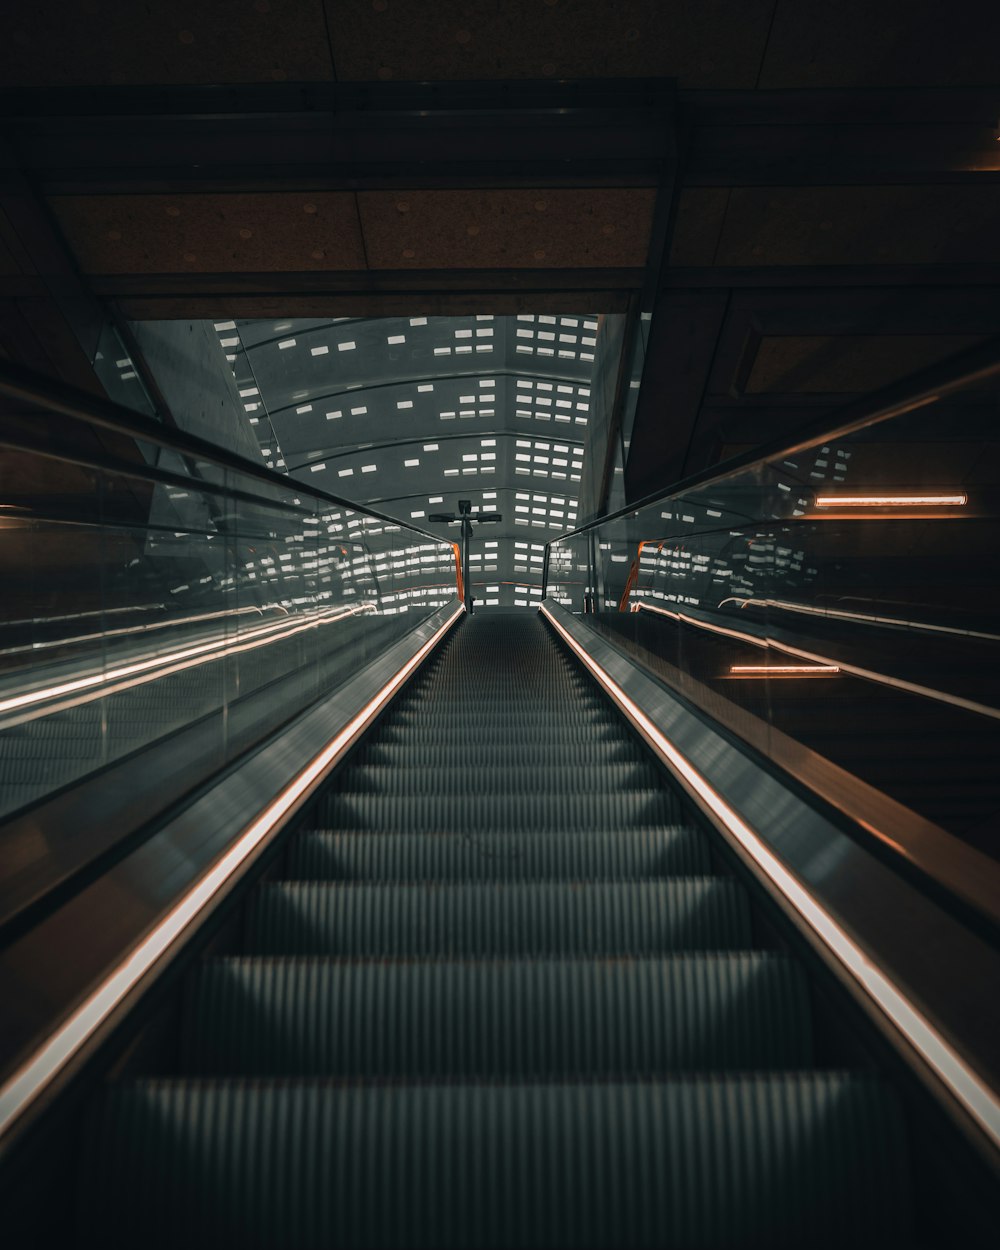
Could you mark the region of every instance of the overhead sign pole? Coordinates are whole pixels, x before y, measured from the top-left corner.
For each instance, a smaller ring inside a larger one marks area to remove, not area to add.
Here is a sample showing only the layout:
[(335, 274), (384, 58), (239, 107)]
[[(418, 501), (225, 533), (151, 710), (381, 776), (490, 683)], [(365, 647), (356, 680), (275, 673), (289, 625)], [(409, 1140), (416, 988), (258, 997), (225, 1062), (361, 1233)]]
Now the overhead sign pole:
[(430, 514), (428, 521), (440, 523), (461, 523), (462, 551), (462, 570), (465, 593), (465, 608), (471, 616), (474, 610), (474, 599), (469, 565), (470, 545), (474, 523), (497, 522), (502, 521), (502, 515), (497, 512), (479, 512), (473, 516), (471, 500), (458, 500), (459, 513)]

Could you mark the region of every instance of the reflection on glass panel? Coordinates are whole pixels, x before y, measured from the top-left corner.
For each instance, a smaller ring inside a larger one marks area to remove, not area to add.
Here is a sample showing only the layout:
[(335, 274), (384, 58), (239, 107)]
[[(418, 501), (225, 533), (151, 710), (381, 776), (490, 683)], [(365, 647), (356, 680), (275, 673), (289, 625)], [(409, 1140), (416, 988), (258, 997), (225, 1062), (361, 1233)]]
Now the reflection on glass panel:
[(823, 768), (832, 801), (857, 778), (917, 814), (996, 856), (1000, 850), (994, 834), (1000, 802), (1000, 589), (995, 578), (998, 520), (997, 392), (978, 389), (771, 462), (763, 461), (618, 516), (550, 545), (546, 596), (577, 613), (714, 718), (794, 773)]
[(0, 539), (6, 583), (0, 618), (0, 814), (7, 815), (177, 732), (203, 727), (198, 750), (221, 766), (249, 743), (343, 683), (420, 619), (456, 597), (455, 556), (452, 543), (327, 501), (292, 482), (269, 483), (197, 457), (114, 435), (114, 468), (94, 468), (100, 453), (79, 451), (67, 441), (61, 458), (5, 451)]
[(154, 418), (157, 414), (130, 353), (115, 325), (106, 321), (101, 328), (92, 361), (94, 371), (109, 398), (120, 404), (144, 415)]

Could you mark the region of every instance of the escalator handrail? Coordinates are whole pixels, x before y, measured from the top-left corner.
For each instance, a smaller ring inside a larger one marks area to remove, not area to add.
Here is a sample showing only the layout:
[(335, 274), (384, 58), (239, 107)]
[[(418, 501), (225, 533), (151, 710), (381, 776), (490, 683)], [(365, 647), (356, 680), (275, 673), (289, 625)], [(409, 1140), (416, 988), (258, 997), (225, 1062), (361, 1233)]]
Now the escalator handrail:
[[(717, 729), (690, 716), (679, 702), (672, 709), (679, 714), (669, 732), (662, 727), (663, 704), (658, 683), (612, 644), (589, 631), (580, 618), (552, 603), (540, 606), (542, 616), (714, 826), (733, 847), (772, 897), (781, 899), (816, 949), (825, 950), (860, 995), (870, 1002), (905, 1042), (907, 1057), (920, 1056), (916, 1068), (924, 1080), (931, 1072), (994, 1153), (1000, 1146), (1000, 1097), (981, 1058), (995, 1040), (973, 1013), (967, 1013), (959, 1036), (940, 1021), (939, 1006), (926, 1001), (883, 960), (891, 929), (880, 910), (875, 924), (858, 931), (858, 916), (883, 906), (883, 898), (858, 887), (862, 869), (869, 875), (889, 871), (860, 847), (855, 851), (849, 838), (836, 852), (834, 839), (845, 836), (824, 814), (807, 807), (788, 790), (788, 804), (759, 801), (760, 778), (765, 778), (779, 790), (786, 784), (778, 774), (770, 775), (748, 756), (740, 759), (747, 773), (736, 778)], [(949, 917), (936, 933), (950, 932), (952, 942), (959, 934), (964, 948), (981, 956), (991, 948), (958, 917)], [(918, 891), (913, 897), (925, 924), (939, 906)], [(911, 903), (908, 912), (897, 911), (894, 918), (914, 924), (918, 918)], [(919, 943), (910, 947), (915, 963), (927, 958)], [(769, 809), (771, 829), (761, 822), (762, 807)], [(904, 879), (890, 877), (905, 892), (912, 888)], [(795, 839), (779, 836), (795, 824)], [(974, 1056), (968, 1052), (971, 1036), (975, 1037)], [(846, 865), (844, 851), (855, 858)]]
[[(0, 395), (44, 408), (65, 417), (154, 445), (168, 451), (196, 458), (201, 461), (296, 495), (304, 495), (325, 505), (340, 507), (410, 531), (444, 545), (452, 545), (449, 540), (404, 520), (290, 477), (207, 440), (137, 413), (111, 400), (92, 395), (81, 389), (10, 362), (0, 362)], [(121, 465), (116, 462), (108, 467), (120, 472)], [(89, 451), (90, 458), (98, 458), (94, 451)]]
[(543, 598), (547, 584), (549, 553), (553, 546), (570, 538), (594, 531), (610, 522), (635, 515), (641, 510), (686, 494), (693, 489), (711, 487), (754, 467), (763, 467), (796, 454), (815, 445), (846, 437), (870, 426), (931, 404), (962, 389), (1000, 375), (1000, 338), (995, 337), (841, 406), (832, 415), (827, 413), (798, 427), (792, 442), (784, 435), (681, 479), (622, 508), (594, 519), (547, 542), (543, 583)]

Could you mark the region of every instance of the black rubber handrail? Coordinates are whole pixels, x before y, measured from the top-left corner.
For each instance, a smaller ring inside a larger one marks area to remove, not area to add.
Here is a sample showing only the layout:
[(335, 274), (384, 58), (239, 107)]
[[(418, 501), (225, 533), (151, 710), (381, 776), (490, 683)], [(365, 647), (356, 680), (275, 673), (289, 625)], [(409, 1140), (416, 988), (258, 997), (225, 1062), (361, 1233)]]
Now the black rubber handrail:
[[(324, 504), (344, 508), (421, 535), (438, 543), (450, 545), (448, 540), (405, 521), (291, 478), (200, 437), (159, 423), (110, 400), (100, 398), (63, 382), (54, 380), (10, 362), (1, 362), (0, 367), (0, 394), (21, 402), (32, 404), (69, 418), (148, 443), (242, 475), (294, 495), (305, 495)], [(111, 471), (122, 472), (122, 462), (115, 461)], [(281, 506), (279, 501), (258, 500), (273, 506)], [(52, 448), (47, 455), (59, 455)]]

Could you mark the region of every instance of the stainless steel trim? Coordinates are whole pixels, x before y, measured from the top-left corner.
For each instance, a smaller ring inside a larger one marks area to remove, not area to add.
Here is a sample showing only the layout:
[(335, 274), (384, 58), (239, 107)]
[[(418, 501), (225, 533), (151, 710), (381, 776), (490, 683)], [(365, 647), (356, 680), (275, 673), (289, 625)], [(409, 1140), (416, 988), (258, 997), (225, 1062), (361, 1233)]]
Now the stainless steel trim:
[(995, 1048), (1000, 1030), (1000, 952), (895, 873), (689, 709), (579, 619), (556, 605), (543, 603), (540, 611), (770, 894), (908, 1060), (923, 1081), (948, 1103), (954, 1117), (997, 1167), (1000, 1144), (1000, 1063)]
[[(727, 726), (753, 746), (760, 740), (762, 752), (804, 782), (808, 788), (951, 895), (979, 913), (1000, 931), (1000, 863), (806, 746), (742, 707)], [(677, 612), (644, 603), (642, 609), (672, 618), (692, 626), (763, 647), (772, 647), (817, 663), (835, 665), (840, 671), (865, 676), (866, 671), (853, 666), (835, 653), (828, 655), (788, 645), (773, 629), (756, 635), (750, 623), (743, 631), (714, 623), (692, 608)], [(698, 706), (700, 694), (709, 697), (710, 690), (686, 673), (682, 690)], [(891, 676), (868, 673), (869, 678), (906, 687)], [(716, 702), (712, 712), (719, 722), (725, 724), (724, 706)]]
[[(167, 965), (196, 924), (227, 896), (283, 827), (463, 614), (463, 605), (452, 600), (330, 698), (308, 712), (281, 737), (235, 769), (148, 842), (0, 956), (0, 999), (11, 1012), (23, 1013), (39, 966), (51, 965), (55, 951), (65, 964), (57, 981), (69, 1011), (40, 1038), (0, 1087), (0, 1150), (31, 1109), (94, 1042), (114, 1017)], [(85, 948), (90, 961), (72, 964)]]
[[(770, 647), (813, 664), (834, 665), (841, 671), (871, 682), (952, 706), (994, 719), (1000, 719), (1000, 708), (932, 687), (858, 665), (848, 659), (818, 651), (789, 640), (791, 636), (772, 625), (754, 632), (754, 624), (743, 623), (742, 629), (712, 623), (689, 611), (673, 611), (645, 601), (634, 603), (633, 611), (648, 611), (682, 621), (708, 631), (734, 638), (752, 645)], [(767, 601), (744, 600), (745, 603), (758, 603)]]

